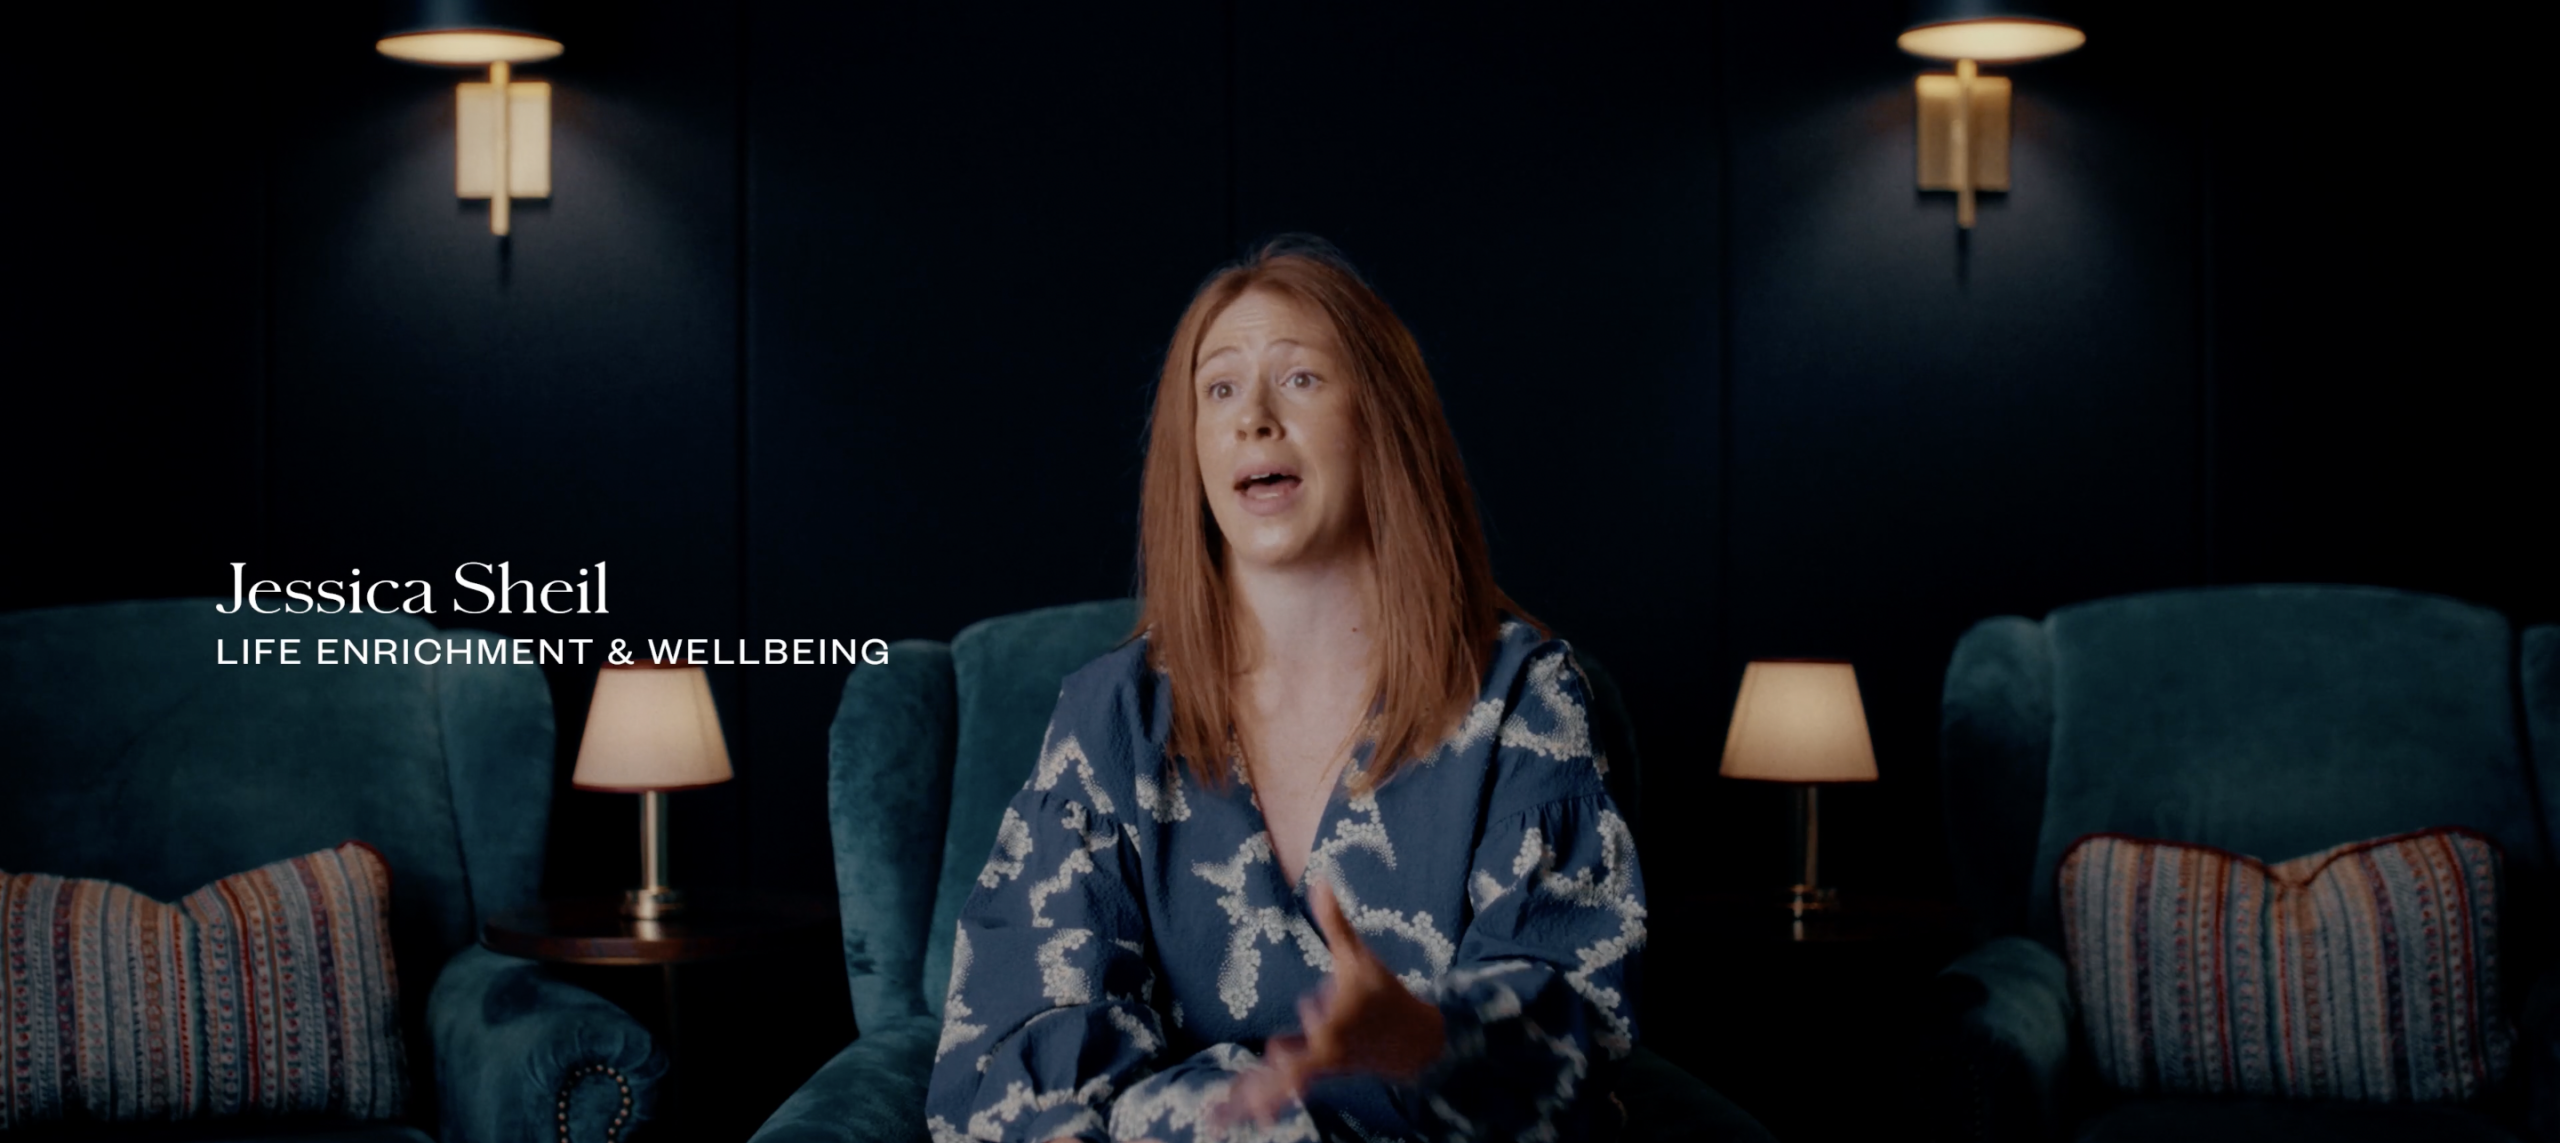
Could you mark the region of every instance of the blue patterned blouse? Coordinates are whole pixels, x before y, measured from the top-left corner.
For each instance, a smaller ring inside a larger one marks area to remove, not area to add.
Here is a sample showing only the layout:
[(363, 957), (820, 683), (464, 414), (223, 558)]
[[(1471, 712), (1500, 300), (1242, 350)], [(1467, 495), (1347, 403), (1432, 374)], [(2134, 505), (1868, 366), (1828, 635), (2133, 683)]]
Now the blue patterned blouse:
[(1166, 678), (1147, 667), (1140, 639), (1091, 662), (1065, 680), (1035, 771), (1003, 815), (995, 847), (961, 916), (927, 1112), (933, 1141), (1151, 1138), (1180, 1143), (1217, 1138), (1205, 1118), (1268, 1037), (1295, 1029), (1297, 998), (1323, 981), (1333, 964), (1304, 891), (1322, 877), (1375, 955), (1445, 1016), (1450, 1049), (1416, 1085), (1357, 1075), (1321, 1079), (1275, 1123), (1231, 1126), (1233, 1140), (1598, 1139), (1614, 1136), (1622, 1115), (1608, 1088), (1610, 1070), (1636, 1042), (1629, 983), (1646, 930), (1643, 887), (1628, 827), (1603, 785), (1584, 681), (1566, 645), (1506, 619), (1483, 692), (1455, 735), (1367, 796), (1334, 792), (1297, 890), (1286, 884), (1240, 762), (1225, 789), (1211, 790), (1163, 759), (1170, 723)]

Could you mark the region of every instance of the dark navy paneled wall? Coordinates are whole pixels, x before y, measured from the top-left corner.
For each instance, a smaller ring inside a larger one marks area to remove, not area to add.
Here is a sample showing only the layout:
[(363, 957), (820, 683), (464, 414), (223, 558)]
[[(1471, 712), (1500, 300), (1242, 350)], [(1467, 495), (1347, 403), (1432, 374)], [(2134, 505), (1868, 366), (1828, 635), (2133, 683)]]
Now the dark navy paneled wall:
[[(734, 19), (680, 20), (607, 6), (562, 9), (556, 32), (574, 50), (526, 75), (554, 84), (553, 198), (521, 205), (504, 245), (488, 235), (486, 205), (453, 196), (453, 86), (461, 73), (399, 64), (362, 49), (374, 26), (367, 5), (329, 5), (276, 27), (299, 74), (274, 103), (280, 120), (269, 180), (266, 530), (259, 564), (275, 574), (333, 575), (349, 568), (430, 579), (451, 603), (477, 599), (449, 582), (456, 563), (505, 561), (519, 578), (576, 580), (578, 569), (608, 562), (611, 616), (437, 616), (437, 622), (548, 637), (736, 636), (743, 633), (740, 468), (738, 25)], [(564, 782), (594, 670), (551, 670), (564, 741), (550, 871), (553, 883), (612, 887), (638, 862), (633, 798), (569, 792)], [(682, 798), (675, 864), (696, 880), (749, 876), (734, 836), (762, 774), (742, 766), (743, 781)], [(719, 690), (734, 708), (749, 699), (734, 672), (723, 672)]]
[[(1728, 400), (1731, 440), (1724, 661), (1811, 654), (1856, 663), (1884, 783), (1826, 797), (1826, 878), (1844, 886), (1920, 886), (1939, 876), (1933, 752), (1940, 678), (1952, 643), (1975, 620), (2123, 592), (2193, 584), (2206, 578), (2195, 524), (2204, 437), (2196, 370), (2197, 182), (2178, 107), (2149, 98), (2146, 63), (2120, 27), (2107, 27), (2081, 55), (2014, 70), (2012, 194), (1984, 196), (1976, 229), (1959, 232), (1952, 196), (1914, 191), (1913, 61), (1892, 44), (1898, 5), (1869, 3), (1812, 17), (1798, 5), (1728, 6), (1725, 81), (1732, 239)], [(1749, 785), (1735, 791), (1747, 823), (1785, 820), (1784, 790)], [(1729, 702), (1730, 682), (1702, 706)]]
[[(1830, 874), (1854, 892), (1943, 893), (1933, 748), (1939, 671), (1970, 621), (2118, 592), (2261, 579), (2366, 581), (2453, 592), (2535, 619), (2555, 617), (2547, 414), (2520, 148), (2528, 71), (2499, 52), (2389, 84), (2354, 32), (2165, 4), (2088, 7), (2089, 49), (2015, 72), (2014, 186), (1959, 237), (1950, 199), (1913, 191), (1912, 61), (1893, 49), (1897, 4), (1215, 4), (890, 6), (762, 2), (559, 4), (565, 56), (524, 73), (555, 84), (554, 198), (522, 206), (504, 245), (452, 193), (452, 74), (381, 60), (364, 5), (297, 4), (248, 23), (175, 14), (132, 29), (104, 10), (49, 6), (41, 33), (112, 48), (36, 68), (84, 93), (30, 119), (6, 195), (11, 251), (10, 606), (225, 591), (233, 559), (275, 576), (444, 576), (466, 559), (553, 579), (610, 560), (612, 617), (438, 617), (533, 636), (947, 637), (975, 618), (1130, 589), (1141, 439), (1164, 340), (1196, 282), (1261, 235), (1327, 234), (1364, 266), (1424, 344), (1475, 477), (1506, 586), (1620, 677), (1643, 739), (1657, 894), (1778, 884), (1785, 828), (1779, 793), (1713, 777), (1735, 678), (1749, 656), (1844, 655), (1860, 665), (1885, 781), (1828, 799)], [(676, 799), (679, 877), (827, 889), (824, 736), (843, 671), (804, 667), (715, 671), (740, 781)], [(565, 790), (592, 670), (552, 670), (563, 735), (551, 888), (610, 890), (633, 875), (631, 800)]]
[[(1716, 28), (1711, 11), (1673, 4), (1578, 10), (1534, 3), (1485, 6), (1261, 3), (1236, 4), (1235, 240), (1294, 230), (1323, 234), (1343, 246), (1416, 333), (1476, 484), (1499, 579), (1520, 604), (1612, 670), (1638, 711), (1653, 805), (1666, 820), (1691, 820), (1728, 796), (1705, 778), (1724, 728), (1702, 724), (1726, 673), (1714, 651), (1724, 570), (1722, 364), (1726, 276)], [(1777, 852), (1720, 828), (1710, 851), (1665, 852), (1664, 865)]]
[[(972, 620), (1046, 604), (1125, 595), (1132, 589), (1137, 479), (1152, 380), (1175, 317), (1225, 247), (1225, 25), (1217, 5), (971, 6), (761, 5), (749, 14), (745, 308), (748, 619), (757, 632), (948, 638)], [(845, 672), (800, 667), (751, 671), (749, 745), (780, 796), (758, 797), (748, 841), (765, 876), (832, 876), (823, 812), (826, 733)]]

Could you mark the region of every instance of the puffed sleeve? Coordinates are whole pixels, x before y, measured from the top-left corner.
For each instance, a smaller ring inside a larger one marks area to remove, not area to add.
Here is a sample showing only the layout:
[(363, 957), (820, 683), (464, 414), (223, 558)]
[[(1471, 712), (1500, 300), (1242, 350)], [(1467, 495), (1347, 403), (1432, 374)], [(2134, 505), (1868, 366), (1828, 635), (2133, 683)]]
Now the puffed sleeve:
[(1637, 1038), (1630, 987), (1646, 932), (1643, 882), (1631, 832), (1598, 778), (1605, 768), (1588, 735), (1588, 697), (1569, 656), (1560, 651), (1532, 662), (1528, 690), (1502, 731), (1500, 764), (1525, 788), (1550, 796), (1489, 821), (1474, 852), (1468, 892), (1475, 911), (1451, 965), (1433, 990), (1447, 1026), (1449, 1048), (1419, 1084), (1418, 1126), (1440, 1139), (1595, 1139), (1615, 1136), (1621, 1114), (1596, 1074), (1630, 1052)]
[(928, 1128), (935, 1143), (1073, 1138), (1106, 1141), (1110, 1103), (1117, 1093), (1150, 1070), (1165, 1033), (1150, 1000), (1155, 983), (1146, 948), (1133, 845), (1114, 816), (1115, 807), (1076, 736), (1053, 724), (1036, 769), (1003, 814), (994, 849), (959, 917), (942, 1031), (927, 1097)]

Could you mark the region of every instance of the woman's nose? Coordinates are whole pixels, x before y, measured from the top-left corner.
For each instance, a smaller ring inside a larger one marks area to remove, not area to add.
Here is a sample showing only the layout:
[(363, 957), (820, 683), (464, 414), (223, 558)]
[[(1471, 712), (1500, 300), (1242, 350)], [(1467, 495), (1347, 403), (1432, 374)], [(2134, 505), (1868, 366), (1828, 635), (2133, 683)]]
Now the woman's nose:
[(1245, 439), (1270, 439), (1281, 435), (1280, 425), (1271, 406), (1268, 386), (1255, 384), (1244, 401), (1238, 424), (1238, 436)]

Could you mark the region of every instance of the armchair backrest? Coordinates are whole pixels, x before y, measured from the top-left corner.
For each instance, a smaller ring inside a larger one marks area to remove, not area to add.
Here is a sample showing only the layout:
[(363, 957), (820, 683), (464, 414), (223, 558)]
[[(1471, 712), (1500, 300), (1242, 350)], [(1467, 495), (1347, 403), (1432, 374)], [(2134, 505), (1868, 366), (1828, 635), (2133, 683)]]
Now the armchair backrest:
[(962, 631), (951, 644), (958, 718), (951, 790), (923, 979), (933, 985), (926, 1001), (939, 1016), (958, 915), (987, 860), (1004, 809), (1031, 774), (1064, 677), (1129, 637), (1136, 620), (1134, 600), (1113, 600), (1052, 608), (982, 621)]
[(1983, 934), (2024, 933), (2060, 947), (2054, 871), (2065, 849), (2084, 834), (2109, 831), (2194, 842), (2278, 861), (2357, 840), (2439, 825), (2471, 826), (2497, 839), (2506, 853), (2512, 918), (2534, 917), (2546, 898), (2560, 748), (2546, 739), (2560, 719), (2528, 732), (2530, 708), (2556, 703), (2549, 653), (2538, 668), (2524, 651), (2559, 641), (2539, 627), (2520, 644), (2499, 612), (2445, 598), (2376, 587), (2260, 586), (2137, 594), (2058, 609), (2041, 622), (2008, 616), (1981, 622), (1959, 641), (1947, 675), (1942, 714), (1945, 807), (1958, 882)]
[[(1028, 778), (1064, 677), (1129, 638), (1137, 620), (1136, 600), (1120, 599), (1048, 608), (985, 620), (964, 630), (949, 644), (909, 640), (891, 645), (888, 664), (858, 668), (849, 676), (830, 740), (830, 806), (847, 964), (859, 1024), (941, 1013), (957, 917), (991, 849), (1003, 809)], [(1634, 821), (1638, 761), (1619, 691), (1597, 664), (1580, 660), (1594, 692), (1596, 731), (1611, 763), (1613, 789)]]
[[(381, 850), (391, 871), (393, 948), (411, 1042), (421, 1047), (425, 998), (446, 958), (475, 939), (481, 918), (537, 899), (555, 746), (549, 695), (539, 670), (528, 666), (315, 664), (317, 642), (494, 639), (485, 632), (442, 631), (406, 615), (220, 615), (212, 598), (66, 607), (0, 615), (0, 869), (111, 879), (169, 901), (223, 876), (359, 838)], [(300, 664), (221, 665), (216, 658), (242, 659), (241, 640), (299, 638)]]

